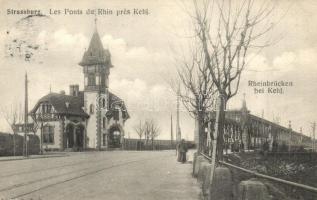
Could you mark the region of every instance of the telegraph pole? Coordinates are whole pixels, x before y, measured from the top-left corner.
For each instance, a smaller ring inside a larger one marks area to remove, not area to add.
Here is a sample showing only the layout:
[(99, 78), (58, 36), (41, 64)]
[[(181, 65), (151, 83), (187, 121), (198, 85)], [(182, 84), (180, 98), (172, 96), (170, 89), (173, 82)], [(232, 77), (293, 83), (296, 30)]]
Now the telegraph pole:
[(28, 154), (28, 129), (27, 131), (28, 125), (28, 82), (27, 73), (25, 73), (25, 99), (24, 120), (24, 126), (25, 138), (24, 136), (25, 144), (25, 155), (27, 158)]
[(171, 147), (173, 147), (173, 122), (172, 113), (171, 116)]
[(177, 96), (177, 111), (176, 115), (177, 113), (176, 120), (176, 139), (177, 143), (179, 143), (181, 139), (181, 132), (180, 127), (179, 112), (179, 105), (180, 107), (179, 102), (179, 89), (178, 87)]

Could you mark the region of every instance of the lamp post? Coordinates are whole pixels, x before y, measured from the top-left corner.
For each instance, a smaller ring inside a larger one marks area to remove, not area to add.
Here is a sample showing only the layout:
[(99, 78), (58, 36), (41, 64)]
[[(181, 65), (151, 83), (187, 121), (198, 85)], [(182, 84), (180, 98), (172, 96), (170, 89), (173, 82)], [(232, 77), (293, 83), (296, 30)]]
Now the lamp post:
[(25, 138), (24, 136), (25, 142), (25, 155), (27, 158), (28, 154), (28, 82), (27, 73), (25, 73), (25, 98), (24, 115), (24, 128)]

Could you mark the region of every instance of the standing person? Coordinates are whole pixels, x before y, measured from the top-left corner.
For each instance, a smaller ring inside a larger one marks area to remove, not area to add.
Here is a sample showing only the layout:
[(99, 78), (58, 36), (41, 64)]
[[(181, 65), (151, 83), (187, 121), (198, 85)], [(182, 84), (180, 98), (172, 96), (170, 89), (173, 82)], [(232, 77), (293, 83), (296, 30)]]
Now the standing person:
[(182, 139), (179, 147), (180, 161), (180, 162), (185, 163), (186, 161), (187, 145), (184, 139)]

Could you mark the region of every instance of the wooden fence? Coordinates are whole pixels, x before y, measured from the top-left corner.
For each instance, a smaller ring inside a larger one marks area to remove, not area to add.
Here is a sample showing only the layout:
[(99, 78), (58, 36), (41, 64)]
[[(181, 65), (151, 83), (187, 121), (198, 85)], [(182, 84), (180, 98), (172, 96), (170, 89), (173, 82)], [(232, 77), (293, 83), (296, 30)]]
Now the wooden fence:
[[(0, 131), (0, 156), (14, 156), (14, 155), (18, 156), (23, 155), (24, 143), (24, 137), (20, 135), (16, 134), (1, 133)], [(40, 141), (38, 136), (32, 134), (29, 135), (28, 146), (28, 154), (39, 154), (40, 150)]]

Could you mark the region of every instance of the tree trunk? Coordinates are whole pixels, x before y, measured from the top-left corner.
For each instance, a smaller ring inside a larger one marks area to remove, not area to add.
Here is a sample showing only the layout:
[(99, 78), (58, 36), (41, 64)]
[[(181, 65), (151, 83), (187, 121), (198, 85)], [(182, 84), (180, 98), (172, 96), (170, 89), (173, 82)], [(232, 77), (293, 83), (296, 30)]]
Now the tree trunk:
[(142, 144), (141, 145), (142, 141), (142, 136), (140, 136), (139, 141), (139, 147), (137, 144), (138, 148), (137, 146), (138, 149), (136, 149), (140, 151), (142, 147), (141, 148)]
[[(194, 135), (194, 139), (197, 150), (197, 152), (199, 152), (200, 144), (199, 146), (200, 142), (199, 129), (198, 117), (196, 114), (195, 119), (195, 126)], [(177, 143), (178, 145), (178, 140)]]
[(219, 161), (223, 160), (223, 156), (224, 142), (223, 136), (224, 132), (224, 130), (225, 114), (226, 100), (223, 96), (222, 98), (219, 98), (219, 115), (218, 128), (217, 145), (217, 158), (215, 158)]
[(205, 135), (204, 132), (204, 112), (202, 111), (198, 111), (197, 119), (198, 125), (198, 152), (203, 152), (204, 144), (205, 137), (203, 136)]
[(216, 113), (216, 117), (214, 127), (214, 131), (212, 139), (212, 150), (211, 165), (211, 169), (209, 179), (210, 177), (210, 181), (211, 185), (213, 183), (214, 173), (216, 166), (218, 158), (218, 151), (219, 147), (218, 147), (219, 129), (220, 131), (219, 125), (221, 124), (220, 121), (220, 112), (222, 105), (221, 101), (221, 97), (219, 95), (218, 99), (218, 103), (219, 102), (217, 106)]

